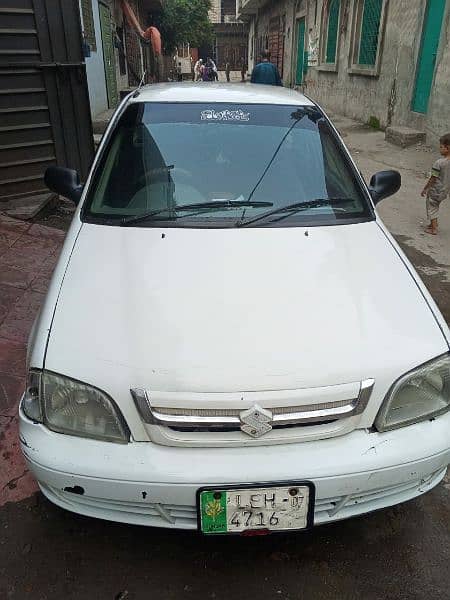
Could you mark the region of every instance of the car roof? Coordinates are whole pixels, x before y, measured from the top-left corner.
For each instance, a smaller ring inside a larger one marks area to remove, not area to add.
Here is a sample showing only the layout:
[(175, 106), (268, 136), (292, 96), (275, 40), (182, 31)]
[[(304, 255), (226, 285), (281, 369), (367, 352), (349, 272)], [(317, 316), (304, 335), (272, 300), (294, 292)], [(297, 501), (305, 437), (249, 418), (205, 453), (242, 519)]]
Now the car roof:
[(130, 102), (170, 102), (229, 103), (283, 105), (290, 105), (313, 106), (313, 102), (297, 91), (279, 86), (266, 85), (245, 83), (246, 84), (234, 83), (230, 84), (203, 82), (189, 83), (167, 83), (146, 85), (139, 89), (139, 95), (130, 98)]

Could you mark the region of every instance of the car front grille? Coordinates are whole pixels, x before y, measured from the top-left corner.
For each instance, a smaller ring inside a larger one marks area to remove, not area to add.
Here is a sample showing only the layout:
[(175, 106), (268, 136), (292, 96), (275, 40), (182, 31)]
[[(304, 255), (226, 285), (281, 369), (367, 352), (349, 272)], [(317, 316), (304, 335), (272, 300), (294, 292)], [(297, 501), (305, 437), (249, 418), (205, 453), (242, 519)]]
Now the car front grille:
[[(237, 444), (260, 438), (268, 443), (278, 443), (299, 441), (305, 430), (314, 429), (325, 437), (349, 432), (354, 427), (349, 427), (352, 418), (359, 416), (367, 406), (375, 380), (369, 379), (356, 384), (351, 384), (354, 396), (342, 398), (342, 389), (338, 390), (336, 400), (332, 398), (333, 386), (328, 387), (320, 398), (319, 388), (299, 392), (301, 402), (295, 402), (295, 389), (291, 395), (289, 405), (282, 405), (282, 394), (268, 402), (266, 392), (261, 392), (259, 399), (256, 393), (252, 393), (252, 398), (243, 397), (240, 405), (236, 401), (227, 407), (227, 399), (225, 394), (220, 394), (223, 406), (209, 405), (208, 398), (199, 400), (197, 393), (195, 401), (188, 402), (184, 401), (185, 405), (161, 403), (157, 393), (138, 388), (131, 390), (137, 408), (143, 421), (148, 427), (153, 441), (168, 444), (177, 441), (174, 445), (195, 440), (195, 435), (205, 444), (211, 443), (215, 445), (221, 441)], [(252, 403), (255, 395), (259, 402)], [(308, 391), (312, 395), (308, 399)]]

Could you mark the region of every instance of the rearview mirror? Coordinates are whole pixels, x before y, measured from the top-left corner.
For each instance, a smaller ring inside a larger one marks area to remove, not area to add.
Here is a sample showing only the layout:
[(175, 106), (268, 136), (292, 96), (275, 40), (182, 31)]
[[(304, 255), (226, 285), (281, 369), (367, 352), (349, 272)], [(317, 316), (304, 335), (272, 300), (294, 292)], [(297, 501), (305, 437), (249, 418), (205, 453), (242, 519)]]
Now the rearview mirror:
[(388, 197), (396, 193), (401, 188), (401, 176), (399, 172), (392, 170), (388, 170), (386, 171), (381, 171), (373, 175), (370, 181), (369, 189), (373, 200), (375, 204)]
[(46, 169), (44, 180), (47, 187), (52, 191), (65, 197), (74, 202), (75, 206), (79, 203), (83, 189), (83, 185), (80, 183), (77, 171), (71, 169), (54, 166), (51, 166)]

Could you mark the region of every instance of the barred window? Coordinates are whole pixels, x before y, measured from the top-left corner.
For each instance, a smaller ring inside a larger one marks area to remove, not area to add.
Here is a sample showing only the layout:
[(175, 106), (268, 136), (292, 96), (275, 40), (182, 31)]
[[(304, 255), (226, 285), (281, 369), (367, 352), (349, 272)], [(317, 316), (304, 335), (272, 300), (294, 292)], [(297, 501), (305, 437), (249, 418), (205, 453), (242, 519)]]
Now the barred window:
[(92, 51), (96, 51), (96, 41), (92, 5), (91, 0), (80, 0), (84, 36), (86, 41), (90, 46)]
[(354, 0), (354, 8), (352, 16), (352, 36), (349, 72), (369, 76), (378, 76), (380, 71), (384, 31), (388, 0)]
[(379, 38), (380, 27), (383, 4), (383, 0), (364, 0), (363, 14), (362, 18), (360, 38), (358, 64), (363, 65), (375, 66), (377, 57)]
[(325, 60), (326, 64), (332, 64), (336, 63), (339, 19), (340, 5), (340, 0), (330, 0), (329, 3), (327, 19), (327, 26)]

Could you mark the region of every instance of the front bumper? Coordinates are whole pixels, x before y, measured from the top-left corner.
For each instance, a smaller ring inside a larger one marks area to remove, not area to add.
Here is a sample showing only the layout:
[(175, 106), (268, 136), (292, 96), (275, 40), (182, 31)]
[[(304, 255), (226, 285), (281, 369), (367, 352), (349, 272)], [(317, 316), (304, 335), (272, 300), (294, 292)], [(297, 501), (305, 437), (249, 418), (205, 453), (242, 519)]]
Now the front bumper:
[(329, 522), (369, 512), (405, 501), (425, 493), (440, 482), (450, 461), (450, 412), (436, 419), (382, 434), (359, 430), (338, 438), (280, 446), (228, 448), (181, 448), (160, 446), (147, 442), (135, 442), (125, 445), (101, 442), (58, 434), (28, 420), (20, 411), (20, 436), (22, 451), (44, 494), (57, 505), (80, 514), (134, 524), (189, 529), (197, 529), (196, 492), (199, 487), (215, 485), (259, 483), (274, 481), (309, 480), (316, 485), (315, 524)]

